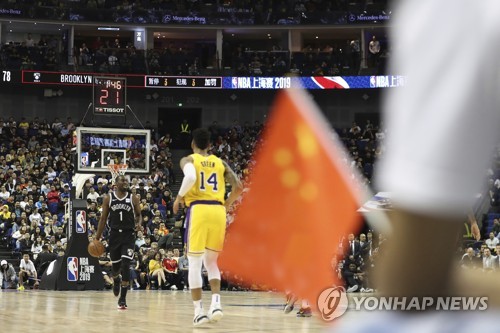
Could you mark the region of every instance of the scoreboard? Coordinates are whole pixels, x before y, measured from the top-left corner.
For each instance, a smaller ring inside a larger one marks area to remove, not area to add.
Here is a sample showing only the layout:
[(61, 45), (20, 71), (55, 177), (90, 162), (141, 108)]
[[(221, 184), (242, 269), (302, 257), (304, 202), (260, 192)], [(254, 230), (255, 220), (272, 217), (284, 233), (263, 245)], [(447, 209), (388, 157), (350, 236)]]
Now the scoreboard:
[[(308, 76), (304, 77), (290, 76), (273, 77), (253, 76), (165, 76), (158, 75), (124, 74), (81, 73), (69, 72), (57, 72), (26, 70), (19, 71), (9, 70), (2, 70), (0, 77), (0, 85), (4, 86), (9, 85), (69, 86), (82, 86), (93, 87), (98, 80), (100, 89), (107, 91), (96, 95), (108, 104), (93, 103), (103, 108), (112, 104), (111, 108), (125, 107), (121, 102), (125, 102), (125, 90), (117, 89), (118, 84), (122, 85), (127, 88), (152, 89), (225, 89), (254, 90), (267, 89), (274, 90), (300, 88), (311, 89), (358, 89), (391, 88), (402, 87), (406, 85), (407, 77), (399, 75), (355, 76)], [(109, 78), (109, 82), (101, 81), (102, 74)], [(117, 98), (120, 103), (116, 103)]]
[(94, 115), (125, 115), (126, 103), (126, 78), (112, 77), (94, 77), (93, 92), (93, 105)]

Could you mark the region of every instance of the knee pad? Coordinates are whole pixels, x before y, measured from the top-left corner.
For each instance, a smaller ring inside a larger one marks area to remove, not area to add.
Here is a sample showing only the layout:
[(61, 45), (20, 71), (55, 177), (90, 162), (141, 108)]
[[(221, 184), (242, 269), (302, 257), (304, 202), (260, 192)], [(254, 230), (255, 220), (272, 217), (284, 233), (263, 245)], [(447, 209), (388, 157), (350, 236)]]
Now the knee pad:
[(203, 260), (202, 256), (192, 256), (188, 255), (189, 265), (188, 277), (189, 285), (191, 289), (195, 289), (202, 288), (203, 284), (201, 273), (202, 268)]
[(218, 256), (219, 254), (218, 253), (213, 251), (207, 250), (205, 254), (203, 259), (205, 267), (207, 271), (208, 279), (209, 281), (214, 279), (221, 280), (220, 270), (219, 269), (217, 263)]
[(126, 258), (124, 258), (122, 257), (121, 265), (121, 269), (122, 281), (130, 281), (130, 264), (131, 260)]

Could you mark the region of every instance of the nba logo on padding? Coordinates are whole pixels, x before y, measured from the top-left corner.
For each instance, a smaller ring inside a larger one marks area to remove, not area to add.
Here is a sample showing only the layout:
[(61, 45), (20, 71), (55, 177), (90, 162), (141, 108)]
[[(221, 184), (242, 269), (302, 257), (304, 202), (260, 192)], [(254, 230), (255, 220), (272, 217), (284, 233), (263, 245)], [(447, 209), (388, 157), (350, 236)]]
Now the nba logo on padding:
[(68, 257), (67, 260), (67, 280), (75, 282), (78, 281), (78, 258), (76, 257)]
[(78, 210), (77, 212), (76, 210), (76, 232), (79, 233), (85, 233), (86, 231), (86, 211), (82, 210)]

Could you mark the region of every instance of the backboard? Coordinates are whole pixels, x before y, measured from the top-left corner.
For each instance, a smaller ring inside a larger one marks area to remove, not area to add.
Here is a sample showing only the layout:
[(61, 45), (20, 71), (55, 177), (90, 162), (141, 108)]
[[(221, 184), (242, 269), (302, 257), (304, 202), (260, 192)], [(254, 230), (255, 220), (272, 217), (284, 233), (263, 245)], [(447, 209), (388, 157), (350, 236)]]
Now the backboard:
[(76, 146), (77, 150), (76, 173), (109, 173), (107, 166), (109, 164), (128, 164), (127, 174), (146, 174), (150, 172), (150, 130), (142, 129), (130, 129), (77, 127), (76, 132)]

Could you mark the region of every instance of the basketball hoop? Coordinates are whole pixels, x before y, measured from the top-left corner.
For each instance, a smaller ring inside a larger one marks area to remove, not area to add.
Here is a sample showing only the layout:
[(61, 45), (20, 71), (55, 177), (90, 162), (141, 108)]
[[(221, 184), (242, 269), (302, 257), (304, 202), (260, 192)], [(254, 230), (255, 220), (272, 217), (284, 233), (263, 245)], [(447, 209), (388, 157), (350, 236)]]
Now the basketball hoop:
[(112, 176), (112, 182), (114, 185), (116, 178), (120, 175), (125, 175), (126, 171), (127, 171), (128, 165), (126, 164), (108, 164), (107, 166)]

